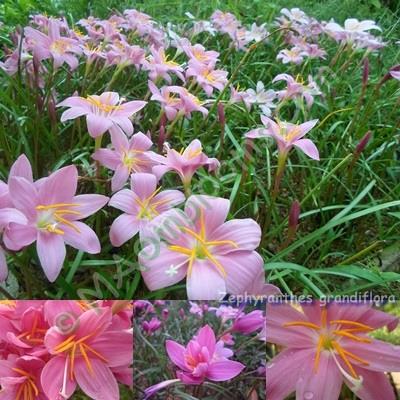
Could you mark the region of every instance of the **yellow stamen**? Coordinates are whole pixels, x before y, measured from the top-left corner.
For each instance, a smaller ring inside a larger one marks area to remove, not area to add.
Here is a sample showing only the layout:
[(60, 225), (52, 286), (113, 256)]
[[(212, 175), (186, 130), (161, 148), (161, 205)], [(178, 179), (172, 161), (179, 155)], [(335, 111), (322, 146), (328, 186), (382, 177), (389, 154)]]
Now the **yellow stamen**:
[(344, 336), (355, 341), (365, 343), (372, 343), (372, 340), (368, 338), (365, 338), (359, 337), (348, 332), (343, 330), (334, 330), (333, 333), (340, 336)]
[(75, 339), (76, 335), (73, 335), (71, 336), (63, 342), (58, 345), (54, 348), (54, 350), (56, 353), (60, 353), (64, 351), (63, 349), (68, 345)]
[(55, 212), (54, 216), (56, 220), (70, 227), (78, 233), (81, 233), (81, 231), (70, 221), (62, 217), (56, 213)]
[(327, 309), (326, 307), (322, 307), (321, 312), (321, 319), (322, 327), (324, 327), (324, 329), (327, 325)]
[(304, 321), (292, 321), (294, 322), (285, 323), (284, 322), (283, 327), (289, 327), (296, 326), (307, 327), (316, 330), (320, 330), (320, 327), (317, 325), (313, 323)]
[(324, 341), (324, 337), (321, 335), (319, 338), (318, 342), (316, 355), (314, 363), (314, 368), (315, 372), (318, 372), (319, 363), (320, 357), (320, 353), (321, 353)]
[(36, 210), (45, 210), (56, 209), (62, 207), (74, 207), (81, 206), (81, 204), (73, 203), (54, 203), (56, 204), (46, 205), (40, 205), (36, 206)]
[(94, 373), (93, 368), (90, 362), (89, 357), (88, 357), (84, 347), (81, 343), (79, 346), (79, 348), (81, 353), (84, 359), (90, 373), (93, 377)]
[(95, 355), (96, 356), (103, 361), (107, 363), (108, 361), (108, 360), (96, 351), (91, 347), (84, 343), (80, 344), (88, 351)]
[(375, 329), (369, 326), (358, 322), (346, 320), (333, 320), (329, 323), (332, 324), (342, 324), (355, 326), (366, 330), (370, 330), (372, 331)]
[(181, 246), (173, 245), (168, 246), (168, 248), (172, 251), (173, 251), (185, 254), (186, 255), (191, 256), (193, 252), (192, 250)]
[(347, 358), (347, 357), (340, 345), (335, 341), (332, 341), (332, 345), (339, 355), (343, 360), (349, 369), (352, 375), (355, 379), (358, 379), (358, 376), (354, 369), (352, 365)]

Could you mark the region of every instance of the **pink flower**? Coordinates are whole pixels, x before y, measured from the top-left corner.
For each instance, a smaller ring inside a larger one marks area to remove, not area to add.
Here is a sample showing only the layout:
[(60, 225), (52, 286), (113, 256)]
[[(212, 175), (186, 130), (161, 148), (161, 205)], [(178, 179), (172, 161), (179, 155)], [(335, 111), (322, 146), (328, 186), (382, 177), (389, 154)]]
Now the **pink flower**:
[(178, 367), (177, 376), (183, 383), (197, 385), (203, 383), (206, 379), (214, 381), (227, 381), (239, 375), (245, 366), (239, 362), (227, 359), (233, 355), (232, 351), (223, 347), (223, 342), (217, 343), (214, 332), (208, 324), (201, 328), (196, 336), (185, 347), (174, 341), (170, 340), (166, 340), (166, 348), (168, 355), (173, 363)]
[(180, 97), (181, 87), (177, 86), (165, 86), (160, 89), (157, 88), (155, 84), (151, 81), (147, 82), (152, 95), (150, 100), (158, 101), (161, 105), (169, 121), (174, 120), (177, 114), (182, 108), (182, 100)]
[(40, 376), (45, 363), (42, 359), (25, 355), (20, 357), (11, 353), (8, 358), (0, 361), (0, 374), (1, 398), (11, 400), (48, 400), (43, 391), (40, 380)]
[(149, 71), (149, 78), (153, 81), (160, 77), (164, 79), (171, 84), (172, 80), (169, 73), (173, 73), (180, 79), (181, 79), (184, 83), (185, 79), (182, 73), (183, 69), (179, 64), (174, 61), (168, 59), (168, 56), (166, 56), (164, 48), (156, 49), (153, 45), (150, 49), (151, 54), (145, 62), (143, 68)]
[(217, 159), (208, 157), (207, 155), (203, 153), (201, 143), (197, 138), (188, 145), (188, 147), (179, 153), (175, 150), (168, 147), (166, 157), (157, 154), (153, 154), (152, 159), (160, 164), (153, 167), (153, 173), (160, 179), (163, 175), (169, 171), (175, 171), (180, 177), (184, 185), (190, 185), (191, 180), (196, 170), (203, 166), (208, 166), (208, 170), (212, 171), (219, 167), (219, 163)]
[(395, 395), (385, 372), (400, 371), (400, 347), (371, 338), (368, 333), (387, 325), (390, 330), (394, 329), (398, 322), (398, 318), (372, 308), (370, 304), (331, 303), (326, 306), (316, 301), (311, 304), (304, 304), (301, 311), (287, 304), (267, 305), (267, 341), (286, 348), (266, 365), (267, 391), (267, 398), (271, 400), (281, 400), (296, 390), (296, 398), (312, 399), (338, 400), (343, 382), (361, 399), (376, 399), (395, 400)]
[(48, 279), (52, 282), (58, 277), (66, 255), (65, 244), (92, 254), (100, 253), (100, 243), (93, 230), (79, 220), (91, 215), (104, 206), (108, 199), (106, 196), (94, 194), (80, 195), (76, 196), (78, 173), (75, 166), (67, 166), (34, 183), (24, 177), (12, 176), (9, 180), (9, 191), (14, 207), (24, 214), (27, 220), (27, 224), (11, 222), (5, 230), (3, 237), (6, 245), (9, 249), (17, 251), (36, 241), (36, 246), (40, 262)]
[(294, 145), (312, 159), (319, 160), (319, 153), (317, 148), (313, 142), (309, 139), (302, 139), (316, 124), (319, 120), (312, 120), (299, 125), (280, 121), (276, 122), (265, 116), (261, 116), (261, 119), (266, 128), (258, 128), (246, 133), (246, 137), (251, 139), (271, 136), (276, 140), (280, 154), (287, 154)]
[(398, 80), (400, 80), (400, 71), (390, 71), (390, 75), (394, 78)]
[(131, 177), (131, 190), (124, 189), (114, 194), (110, 200), (109, 205), (125, 212), (115, 219), (110, 228), (110, 239), (113, 246), (120, 246), (137, 234), (139, 232), (141, 237), (145, 237), (146, 229), (152, 219), (184, 201), (184, 194), (177, 190), (167, 190), (160, 192), (161, 187), (157, 189), (157, 179), (154, 175), (146, 173), (134, 173)]
[(77, 118), (81, 116), (86, 116), (87, 127), (90, 135), (94, 138), (103, 135), (107, 130), (122, 131), (129, 136), (133, 134), (133, 126), (130, 117), (135, 113), (143, 108), (147, 103), (144, 101), (131, 101), (124, 103), (122, 98), (120, 99), (119, 94), (115, 92), (103, 92), (100, 96), (92, 95), (85, 98), (77, 96), (73, 96), (66, 99), (57, 105), (57, 107), (70, 107), (70, 109), (63, 112), (61, 118), (61, 122)]
[(265, 318), (261, 310), (255, 310), (247, 314), (241, 312), (235, 319), (232, 326), (232, 332), (239, 332), (246, 335), (263, 328), (265, 324)]
[(128, 140), (125, 134), (119, 131), (113, 131), (111, 134), (111, 140), (113, 149), (98, 149), (91, 157), (104, 166), (115, 172), (111, 181), (111, 185), (112, 191), (120, 190), (133, 172), (150, 172), (155, 163), (149, 158), (148, 151), (152, 145), (152, 141), (147, 136), (140, 132), (135, 134)]
[(282, 63), (285, 64), (289, 63), (300, 64), (303, 62), (304, 58), (305, 55), (303, 50), (297, 47), (294, 47), (290, 49), (285, 49), (280, 51), (277, 56), (277, 60), (282, 60)]
[(189, 198), (186, 203), (184, 212), (176, 209), (170, 210), (153, 220), (152, 226), (146, 245), (139, 254), (139, 262), (143, 267), (142, 275), (146, 284), (150, 290), (156, 290), (175, 284), (180, 281), (186, 276), (188, 298), (192, 300), (205, 300), (218, 299), (226, 293), (235, 294), (243, 294), (252, 284), (254, 279), (259, 276), (259, 271), (263, 269), (263, 261), (259, 254), (254, 251), (260, 243), (261, 230), (258, 224), (252, 219), (236, 219), (225, 222), (230, 206), (229, 200), (203, 195), (196, 195)]
[(218, 70), (214, 69), (214, 65), (210, 65), (204, 64), (197, 62), (192, 62), (187, 69), (186, 73), (186, 77), (194, 77), (198, 83), (203, 89), (209, 97), (213, 92), (214, 88), (220, 91), (224, 88), (228, 81), (227, 79), (228, 71)]
[(318, 86), (311, 76), (308, 77), (308, 82), (307, 86), (302, 80), (297, 78), (297, 76), (295, 80), (291, 75), (285, 74), (278, 74), (271, 82), (283, 81), (282, 80), (287, 82), (287, 86), (285, 90), (278, 91), (277, 94), (280, 100), (289, 99), (293, 99), (304, 98), (306, 102), (308, 107), (311, 107), (314, 101), (314, 96), (318, 96), (322, 94)]
[(160, 328), (162, 324), (160, 320), (158, 318), (154, 317), (149, 321), (144, 321), (142, 324), (142, 328), (145, 333), (149, 335), (151, 335), (155, 332)]
[(60, 33), (61, 25), (61, 21), (52, 18), (49, 20), (48, 35), (45, 34), (31, 27), (25, 27), (25, 34), (26, 38), (33, 48), (33, 54), (39, 61), (44, 60), (52, 57), (54, 61), (54, 68), (57, 69), (65, 62), (70, 66), (71, 70), (76, 69), (78, 65), (78, 60), (75, 55), (80, 55), (82, 52), (78, 41), (67, 37), (62, 37)]
[(91, 309), (82, 313), (68, 331), (62, 330), (57, 324), (49, 329), (45, 337), (45, 345), (52, 357), (43, 370), (41, 380), (44, 391), (49, 399), (58, 399), (60, 394), (65, 398), (71, 398), (78, 384), (86, 395), (95, 400), (119, 400), (119, 390), (117, 381), (111, 368), (129, 366), (132, 361), (132, 330), (111, 330), (112, 318), (111, 307)]
[(189, 59), (190, 57), (189, 64), (195, 62), (207, 65), (215, 65), (218, 60), (219, 53), (215, 51), (206, 51), (204, 47), (200, 44), (191, 45), (189, 44), (182, 47)]

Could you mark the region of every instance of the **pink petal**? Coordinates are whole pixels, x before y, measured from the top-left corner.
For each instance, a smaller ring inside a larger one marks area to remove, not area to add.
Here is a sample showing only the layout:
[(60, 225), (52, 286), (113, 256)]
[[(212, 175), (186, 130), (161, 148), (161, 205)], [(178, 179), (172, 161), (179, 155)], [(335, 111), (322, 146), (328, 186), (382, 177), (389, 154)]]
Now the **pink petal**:
[(172, 362), (181, 369), (185, 371), (188, 371), (184, 356), (186, 351), (185, 347), (176, 342), (172, 340), (166, 340), (165, 344), (167, 353)]
[(319, 160), (319, 152), (317, 148), (313, 142), (309, 139), (300, 139), (296, 141), (292, 144), (304, 152), (306, 155), (315, 160)]
[(129, 177), (130, 173), (130, 171), (128, 167), (127, 167), (122, 163), (118, 165), (112, 178), (112, 190), (113, 192), (121, 189), (127, 181)]
[(166, 190), (161, 192), (154, 197), (150, 203), (151, 205), (155, 205), (155, 207), (159, 213), (163, 212), (184, 202), (185, 201), (185, 197), (183, 193), (177, 190)]
[(137, 112), (143, 108), (144, 108), (147, 103), (146, 101), (130, 101), (122, 104), (122, 108), (119, 110), (117, 110), (116, 115), (120, 116), (124, 116), (128, 117)]
[(131, 136), (133, 133), (134, 132), (132, 123), (128, 117), (122, 117), (112, 116), (111, 118), (114, 123), (114, 124), (118, 125), (118, 126), (127, 136)]
[(193, 262), (191, 274), (187, 278), (187, 289), (188, 299), (193, 300), (221, 300), (227, 292), (225, 280), (215, 265), (207, 259), (204, 260), (198, 259)]
[(133, 347), (133, 334), (127, 330), (123, 331), (108, 331), (103, 335), (91, 343), (90, 346), (107, 360), (107, 365), (111, 367), (128, 366), (132, 364), (133, 360), (133, 355), (132, 351)]
[(93, 159), (97, 161), (102, 165), (112, 170), (116, 170), (116, 169), (121, 162), (119, 154), (117, 152), (110, 149), (98, 149), (92, 156)]
[(239, 362), (228, 360), (224, 361), (218, 361), (210, 364), (207, 371), (207, 378), (214, 381), (224, 381), (229, 380), (235, 377), (241, 373), (245, 366)]
[(340, 394), (343, 381), (342, 375), (333, 358), (329, 353), (321, 352), (317, 373), (313, 367), (313, 363), (314, 355), (305, 361), (300, 375), (302, 379), (298, 380), (296, 390), (296, 396), (300, 399), (308, 399), (312, 393), (314, 399), (337, 400)]
[(34, 185), (30, 182), (24, 178), (18, 177), (10, 177), (8, 184), (9, 188), (10, 196), (15, 207), (21, 211), (30, 219), (34, 219), (36, 216), (36, 211), (35, 207), (38, 205), (39, 197), (36, 189)]
[(139, 230), (139, 224), (135, 216), (128, 214), (122, 214), (114, 220), (111, 226), (110, 231), (110, 240), (113, 246), (117, 247), (121, 246), (137, 234)]
[[(60, 356), (56, 356), (48, 361), (42, 371), (41, 376), (41, 382), (44, 392), (49, 399), (58, 399), (61, 390), (63, 386), (63, 382), (64, 374), (65, 364), (68, 360), (65, 358)], [(70, 380), (68, 373), (67, 378), (66, 392), (68, 397), (72, 396), (76, 389), (76, 383)]]
[(216, 340), (215, 334), (213, 330), (209, 325), (206, 325), (200, 329), (199, 330), (197, 335), (196, 336), (196, 340), (201, 347), (205, 347), (207, 348), (210, 355), (212, 356), (215, 352)]
[(225, 254), (227, 255), (215, 255), (215, 257), (225, 269), (227, 275), (226, 280), (226, 289), (229, 294), (244, 294), (245, 290), (252, 285), (253, 281), (259, 276), (260, 269), (263, 269), (263, 261), (260, 255), (254, 251), (236, 251)]
[(83, 223), (76, 220), (73, 224), (80, 231), (78, 232), (68, 225), (61, 224), (61, 228), (64, 232), (63, 238), (65, 243), (79, 250), (85, 251), (90, 254), (96, 254), (100, 253), (101, 249), (100, 243), (98, 238), (96, 234), (90, 227)]
[(67, 98), (61, 102), (57, 104), (57, 107), (71, 107), (86, 108), (88, 112), (89, 111), (91, 110), (91, 106), (87, 99), (77, 96), (73, 96)]
[(129, 142), (126, 135), (120, 130), (118, 129), (113, 129), (111, 132), (111, 141), (113, 146), (117, 152), (121, 153), (128, 150), (129, 146)]
[(73, 215), (69, 216), (69, 220), (82, 219), (94, 214), (105, 206), (109, 200), (107, 196), (95, 194), (85, 194), (83, 195), (79, 195), (74, 197), (72, 203), (75, 204), (79, 204), (79, 206), (73, 207), (73, 211), (74, 210), (80, 213), (80, 215)]
[(11, 223), (8, 227), (4, 232), (3, 237), (4, 243), (7, 248), (11, 250), (17, 251), (24, 247), (29, 245), (35, 241), (37, 236), (37, 231), (34, 227), (15, 223)]
[(78, 172), (75, 166), (71, 165), (71, 166), (64, 167), (51, 174), (48, 178), (46, 178), (40, 187), (39, 192), (39, 202), (43, 205), (49, 205), (57, 203), (70, 203), (77, 190)]
[(19, 224), (27, 224), (28, 222), (24, 214), (16, 209), (14, 208), (1, 208), (0, 211), (0, 230), (2, 230), (8, 225), (13, 222)]
[(231, 244), (225, 245), (220, 245), (215, 247), (215, 252), (219, 254), (225, 254), (235, 250), (254, 250), (259, 246), (261, 238), (261, 228), (254, 220), (247, 218), (249, 219), (236, 219), (225, 222), (214, 231), (208, 239), (210, 241), (232, 241), (238, 246), (236, 247)]
[(101, 103), (111, 105), (117, 105), (119, 101), (120, 97), (118, 93), (117, 92), (105, 91), (107, 92), (103, 92), (100, 96), (95, 96)]
[(157, 187), (157, 179), (154, 174), (142, 173), (135, 173), (131, 175), (131, 187), (134, 193), (136, 193), (140, 199), (145, 200), (153, 194)]
[(156, 290), (176, 284), (185, 277), (187, 268), (187, 256), (183, 254), (169, 250), (165, 244), (161, 243), (158, 245), (151, 244), (143, 248), (139, 255), (139, 263), (142, 267), (141, 271), (145, 283), (150, 290)]
[(88, 131), (90, 135), (94, 138), (100, 136), (110, 129), (113, 125), (111, 120), (99, 115), (92, 114), (88, 114), (86, 117)]
[(199, 224), (201, 213), (203, 213), (206, 230), (208, 234), (214, 231), (218, 227), (224, 223), (229, 212), (230, 204), (229, 200), (221, 198), (203, 195), (191, 195), (185, 205), (185, 212), (193, 221), (197, 221), (197, 227), (201, 226)]
[(280, 400), (284, 399), (296, 390), (296, 385), (300, 375), (303, 366), (305, 362), (310, 360), (315, 351), (314, 349), (301, 349), (299, 350), (287, 349), (282, 351), (266, 365), (267, 397), (268, 400)]
[(138, 211), (138, 208), (135, 202), (136, 195), (130, 190), (128, 189), (123, 189), (112, 196), (109, 202), (110, 206), (118, 209), (126, 213), (136, 215)]
[(40, 232), (37, 237), (37, 244), (36, 246), (39, 259), (43, 269), (46, 276), (50, 282), (54, 282), (57, 278), (63, 266), (64, 260), (66, 255), (66, 251), (64, 241), (62, 235), (55, 234), (51, 233), (44, 233)]
[(21, 154), (17, 159), (11, 167), (9, 174), (9, 177), (16, 176), (22, 177), (26, 179), (30, 182), (33, 182), (33, 178), (31, 165), (28, 159), (25, 154)]
[(266, 129), (262, 128), (258, 128), (250, 131), (245, 134), (245, 137), (248, 138), (252, 139), (266, 137), (270, 136), (270, 135)]
[(86, 115), (90, 112), (90, 111), (85, 108), (77, 107), (73, 107), (63, 112), (60, 119), (61, 122), (64, 122), (68, 120), (75, 119), (81, 116)]
[(77, 329), (75, 332), (77, 339), (84, 337), (96, 331), (96, 336), (99, 337), (109, 328), (112, 322), (112, 311), (110, 307), (105, 308), (101, 308), (97, 307), (97, 308), (86, 311), (79, 317), (79, 322), (77, 325)]
[(83, 359), (78, 357), (75, 364), (75, 377), (78, 384), (85, 394), (94, 400), (119, 400), (119, 388), (116, 380), (109, 367), (108, 367), (100, 360), (96, 358), (89, 359), (93, 369), (93, 374), (90, 373)]
[(130, 149), (132, 149), (142, 151), (146, 151), (151, 148), (152, 144), (153, 144), (151, 140), (145, 135), (140, 132), (132, 136), (132, 138), (130, 142)]
[[(379, 399), (390, 400), (397, 400), (392, 386), (388, 377), (384, 373), (380, 372), (369, 371), (362, 368), (355, 367), (356, 373), (363, 377), (363, 383), (360, 389), (354, 392), (360, 400), (375, 400)], [(351, 389), (353, 388), (353, 384), (347, 381), (346, 382), (347, 386)]]

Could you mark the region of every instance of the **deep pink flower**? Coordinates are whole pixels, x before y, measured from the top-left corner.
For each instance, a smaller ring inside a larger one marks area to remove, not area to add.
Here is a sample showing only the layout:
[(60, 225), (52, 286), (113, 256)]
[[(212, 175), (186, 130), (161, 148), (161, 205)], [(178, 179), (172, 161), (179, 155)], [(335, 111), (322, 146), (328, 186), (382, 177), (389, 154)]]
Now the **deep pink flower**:
[(95, 95), (91, 95), (86, 98), (75, 96), (70, 97), (57, 104), (57, 107), (70, 107), (70, 109), (64, 111), (61, 117), (61, 122), (77, 118), (81, 116), (86, 116), (87, 127), (90, 135), (95, 138), (102, 135), (109, 130), (122, 131), (130, 137), (133, 133), (133, 126), (130, 117), (141, 109), (148, 103), (144, 101), (130, 101), (123, 104), (123, 98), (120, 99), (119, 93), (113, 92), (104, 92), (99, 96)]
[(143, 320), (142, 327), (143, 330), (146, 334), (151, 335), (155, 332), (161, 327), (162, 323), (158, 318), (154, 317), (149, 321), (144, 321)]
[(267, 398), (271, 400), (281, 400), (295, 391), (298, 398), (311, 399), (338, 400), (343, 382), (362, 400), (380, 399), (395, 400), (395, 395), (385, 372), (400, 371), (400, 347), (374, 339), (367, 334), (386, 325), (391, 331), (398, 324), (398, 318), (372, 308), (370, 304), (338, 303), (331, 303), (326, 306), (316, 301), (311, 304), (304, 304), (301, 311), (287, 304), (267, 304), (267, 341), (286, 348), (266, 365), (267, 391)]
[(166, 172), (171, 171), (177, 172), (185, 186), (190, 185), (191, 180), (196, 170), (203, 166), (208, 166), (208, 170), (212, 171), (219, 167), (219, 163), (217, 159), (208, 157), (207, 155), (203, 153), (201, 143), (197, 138), (188, 145), (188, 147), (179, 153), (175, 150), (167, 147), (167, 153), (165, 157), (160, 155), (153, 154), (152, 159), (160, 164), (153, 167), (153, 173), (160, 179)]
[(45, 344), (49, 353), (53, 356), (43, 369), (41, 380), (44, 391), (49, 399), (57, 399), (60, 394), (65, 398), (71, 398), (78, 384), (86, 395), (95, 400), (105, 399), (114, 400), (119, 400), (119, 390), (117, 381), (111, 369), (128, 366), (132, 363), (132, 330), (110, 330), (112, 319), (111, 308), (95, 308), (84, 312), (77, 318), (74, 325), (66, 332), (56, 325), (49, 329), (45, 337)]
[(70, 66), (71, 70), (75, 69), (78, 65), (78, 60), (75, 55), (80, 55), (82, 51), (77, 40), (70, 38), (61, 36), (60, 32), (61, 26), (61, 21), (52, 18), (49, 20), (48, 31), (48, 35), (45, 34), (31, 27), (25, 27), (25, 37), (32, 46), (34, 55), (39, 61), (44, 60), (52, 57), (54, 61), (54, 68), (57, 69), (65, 62)]
[(232, 328), (232, 332), (239, 332), (246, 335), (263, 328), (265, 324), (265, 317), (261, 310), (255, 310), (247, 314), (242, 312), (237, 316), (233, 322)]
[(12, 176), (9, 180), (9, 191), (14, 207), (24, 214), (27, 220), (27, 224), (12, 222), (6, 228), (3, 236), (4, 242), (9, 249), (17, 251), (37, 240), (36, 246), (40, 262), (47, 277), (50, 281), (54, 281), (58, 276), (62, 267), (66, 254), (65, 244), (92, 254), (100, 252), (100, 243), (94, 231), (85, 224), (78, 221), (94, 213), (106, 204), (108, 197), (95, 194), (75, 195), (77, 189), (78, 173), (75, 166), (69, 166), (60, 169), (49, 176), (34, 183), (24, 177)]
[(13, 354), (8, 356), (8, 358), (0, 361), (0, 379), (1, 393), (0, 397), (5, 400), (47, 400), (42, 388), (40, 377), (45, 363), (42, 359), (25, 355), (20, 357)]
[(239, 362), (227, 359), (233, 355), (232, 351), (223, 347), (223, 342), (217, 343), (214, 332), (209, 325), (205, 325), (191, 341), (185, 347), (175, 341), (169, 340), (166, 341), (166, 348), (168, 355), (173, 363), (178, 367), (177, 376), (183, 383), (197, 385), (203, 383), (206, 379), (214, 381), (223, 381), (230, 380), (238, 375), (246, 367)]
[(196, 195), (189, 198), (186, 203), (184, 212), (176, 209), (170, 210), (153, 220), (152, 225), (146, 245), (139, 254), (139, 262), (143, 267), (142, 274), (145, 282), (150, 290), (157, 290), (175, 284), (187, 276), (187, 288), (188, 298), (192, 300), (203, 300), (218, 299), (226, 293), (235, 294), (243, 294), (252, 285), (254, 280), (263, 268), (263, 261), (259, 254), (254, 251), (259, 245), (261, 236), (261, 230), (258, 224), (252, 219), (236, 219), (225, 222), (229, 211), (230, 204), (229, 200), (203, 195)]
[(127, 181), (132, 172), (150, 172), (155, 163), (148, 157), (148, 151), (152, 145), (152, 141), (147, 136), (140, 132), (135, 134), (128, 140), (125, 134), (119, 131), (113, 131), (111, 134), (112, 149), (99, 149), (93, 154), (92, 158), (104, 166), (115, 172), (111, 181), (111, 188), (113, 192), (121, 189)]
[(177, 190), (170, 190), (160, 191), (161, 187), (157, 189), (157, 179), (154, 175), (146, 173), (135, 173), (131, 175), (131, 189), (124, 189), (114, 194), (110, 200), (109, 205), (125, 212), (115, 219), (110, 228), (110, 239), (113, 246), (120, 246), (137, 234), (139, 232), (142, 238), (145, 237), (146, 229), (152, 219), (184, 201), (184, 197), (183, 193)]
[(313, 142), (309, 139), (302, 139), (316, 124), (319, 120), (311, 120), (299, 125), (280, 121), (276, 122), (265, 116), (261, 116), (261, 119), (266, 128), (258, 128), (246, 133), (246, 137), (251, 139), (271, 136), (276, 140), (280, 154), (287, 154), (293, 146), (297, 147), (312, 159), (319, 160), (319, 153), (317, 148)]

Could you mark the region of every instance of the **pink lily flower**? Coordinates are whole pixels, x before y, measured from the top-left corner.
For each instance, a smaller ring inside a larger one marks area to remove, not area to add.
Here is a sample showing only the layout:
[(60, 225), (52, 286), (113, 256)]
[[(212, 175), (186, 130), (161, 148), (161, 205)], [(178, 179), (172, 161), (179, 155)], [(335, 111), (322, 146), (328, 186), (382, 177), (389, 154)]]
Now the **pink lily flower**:
[(41, 373), (45, 364), (45, 363), (42, 359), (26, 355), (19, 357), (16, 355), (12, 354), (6, 359), (0, 360), (0, 374), (1, 398), (7, 400), (48, 400), (47, 396), (44, 394), (40, 379)]
[(296, 398), (311, 399), (338, 400), (343, 382), (362, 400), (380, 399), (395, 400), (395, 394), (385, 372), (400, 371), (400, 347), (370, 337), (369, 333), (386, 325), (392, 331), (398, 323), (398, 318), (372, 308), (370, 304), (332, 303), (324, 305), (317, 301), (312, 304), (304, 304), (301, 311), (287, 304), (267, 304), (267, 341), (285, 348), (266, 365), (267, 391), (267, 398), (271, 400), (282, 400), (296, 390)]
[(185, 88), (181, 87), (179, 92), (182, 100), (182, 109), (180, 110), (189, 120), (191, 117), (191, 113), (194, 111), (198, 111), (202, 113), (204, 117), (208, 114), (208, 110), (203, 106), (205, 102), (201, 102), (199, 98), (191, 93)]
[(95, 95), (91, 95), (86, 98), (75, 96), (70, 97), (57, 104), (57, 107), (70, 107), (70, 109), (64, 111), (61, 117), (61, 122), (77, 118), (81, 116), (86, 116), (86, 121), (89, 134), (94, 138), (101, 136), (107, 131), (122, 131), (130, 137), (133, 133), (133, 126), (130, 117), (141, 109), (148, 103), (144, 101), (130, 101), (123, 104), (123, 98), (120, 98), (119, 94), (115, 92), (104, 92), (99, 96)]
[(59, 68), (64, 62), (68, 64), (72, 70), (76, 69), (78, 65), (78, 60), (75, 55), (80, 55), (82, 51), (78, 41), (67, 37), (62, 37), (60, 33), (61, 27), (61, 21), (52, 18), (49, 20), (48, 35), (45, 34), (31, 27), (25, 27), (25, 37), (32, 46), (34, 56), (40, 61), (51, 58), (54, 60), (54, 69)]
[(152, 168), (155, 164), (148, 155), (148, 150), (152, 147), (152, 142), (147, 136), (140, 132), (133, 135), (129, 140), (123, 132), (117, 131), (111, 132), (111, 141), (113, 149), (98, 149), (91, 157), (102, 165), (114, 171), (115, 171), (111, 181), (111, 188), (113, 192), (122, 189), (132, 172), (151, 172)]
[(181, 79), (184, 83), (185, 79), (182, 73), (184, 69), (176, 62), (168, 59), (168, 57), (165, 53), (165, 49), (161, 47), (157, 49), (153, 45), (150, 49), (151, 54), (145, 62), (143, 66), (145, 70), (148, 70), (150, 79), (153, 81), (160, 77), (166, 80), (170, 84), (172, 81), (171, 77), (168, 73), (173, 73), (180, 79)]
[(263, 328), (265, 324), (265, 317), (261, 310), (255, 310), (247, 314), (241, 312), (235, 319), (232, 326), (232, 332), (239, 332), (245, 335), (249, 334)]
[(113, 246), (119, 247), (133, 237), (139, 232), (142, 239), (145, 237), (146, 230), (150, 223), (155, 217), (184, 202), (185, 197), (179, 190), (170, 190), (160, 191), (161, 187), (157, 189), (157, 179), (154, 175), (146, 173), (135, 173), (131, 175), (131, 189), (123, 189), (112, 196), (109, 202), (109, 205), (125, 212), (115, 219), (110, 228), (110, 239)]
[(116, 378), (113, 374), (112, 368), (128, 366), (132, 363), (132, 349), (133, 343), (131, 330), (122, 330), (114, 331), (109, 329), (112, 322), (112, 315), (111, 308), (96, 308), (83, 312), (77, 319), (71, 329), (67, 331), (62, 330), (56, 325), (49, 329), (45, 337), (45, 344), (48, 351), (53, 357), (47, 363), (42, 372), (41, 381), (44, 391), (49, 399), (57, 399), (60, 395), (65, 399), (71, 398), (78, 384), (86, 395), (95, 400), (105, 399), (114, 400), (119, 400), (119, 390)]
[(214, 89), (216, 89), (220, 91), (224, 88), (228, 81), (227, 78), (228, 72), (223, 70), (215, 70), (213, 65), (208, 65), (200, 63), (194, 61), (188, 66), (186, 73), (186, 77), (194, 77), (198, 83), (209, 97), (212, 94)]
[(293, 47), (292, 49), (285, 49), (280, 51), (277, 56), (277, 60), (281, 60), (283, 64), (293, 63), (296, 64), (301, 64), (304, 60), (304, 58), (305, 54), (303, 50), (297, 47)]
[(154, 317), (149, 321), (144, 321), (142, 324), (142, 328), (145, 333), (149, 335), (151, 335), (155, 332), (161, 327), (162, 323), (158, 318)]
[(215, 65), (218, 60), (219, 53), (215, 51), (208, 51), (200, 44), (191, 45), (189, 42), (188, 44), (183, 46), (183, 49), (188, 57), (190, 57), (189, 64), (194, 62), (203, 64), (208, 65)]
[(311, 120), (299, 125), (280, 121), (276, 122), (265, 116), (261, 116), (261, 119), (266, 128), (255, 129), (245, 134), (246, 137), (251, 139), (271, 136), (276, 140), (278, 147), (279, 153), (286, 156), (293, 146), (298, 148), (311, 158), (315, 160), (319, 160), (319, 153), (317, 148), (313, 142), (309, 139), (302, 139), (316, 124), (319, 120)]
[(200, 329), (198, 333), (185, 347), (175, 341), (169, 340), (166, 341), (166, 348), (168, 355), (173, 363), (178, 367), (177, 376), (183, 383), (197, 385), (203, 383), (206, 379), (214, 381), (226, 381), (238, 376), (245, 367), (242, 363), (227, 359), (233, 355), (232, 351), (223, 347), (223, 342), (217, 343), (214, 331), (208, 324)]
[(196, 195), (189, 198), (186, 203), (184, 212), (176, 209), (168, 211), (153, 220), (152, 227), (149, 231), (149, 239), (139, 255), (139, 263), (143, 266), (142, 275), (147, 286), (151, 290), (157, 290), (177, 283), (187, 276), (187, 292), (189, 300), (215, 300), (227, 293), (234, 294), (243, 294), (263, 269), (263, 261), (259, 254), (254, 251), (259, 245), (261, 237), (261, 230), (258, 224), (252, 219), (236, 219), (225, 222), (230, 206), (229, 200), (203, 195)]
[(166, 146), (167, 153), (165, 157), (157, 154), (152, 154), (152, 159), (160, 164), (153, 167), (153, 172), (159, 180), (163, 175), (169, 171), (177, 172), (185, 187), (188, 187), (196, 170), (203, 166), (207, 166), (209, 171), (213, 171), (219, 167), (219, 161), (214, 158), (210, 158), (205, 154), (203, 152), (201, 143), (197, 138), (189, 144), (187, 148), (179, 152)]
[(174, 120), (178, 112), (182, 107), (182, 101), (180, 97), (181, 87), (177, 86), (165, 86), (160, 89), (157, 88), (155, 84), (151, 81), (147, 82), (152, 95), (150, 100), (154, 100), (159, 102), (169, 121)]
[(44, 271), (48, 279), (52, 282), (58, 277), (66, 255), (65, 244), (92, 254), (100, 253), (100, 243), (94, 231), (79, 220), (93, 214), (106, 204), (108, 197), (95, 194), (75, 195), (77, 189), (78, 173), (75, 166), (67, 166), (53, 173), (48, 177), (34, 183), (22, 177), (12, 176), (9, 181), (9, 191), (14, 207), (25, 215), (28, 224), (11, 222), (5, 230), (3, 237), (5, 245), (12, 250), (18, 251), (36, 241), (37, 252)]

